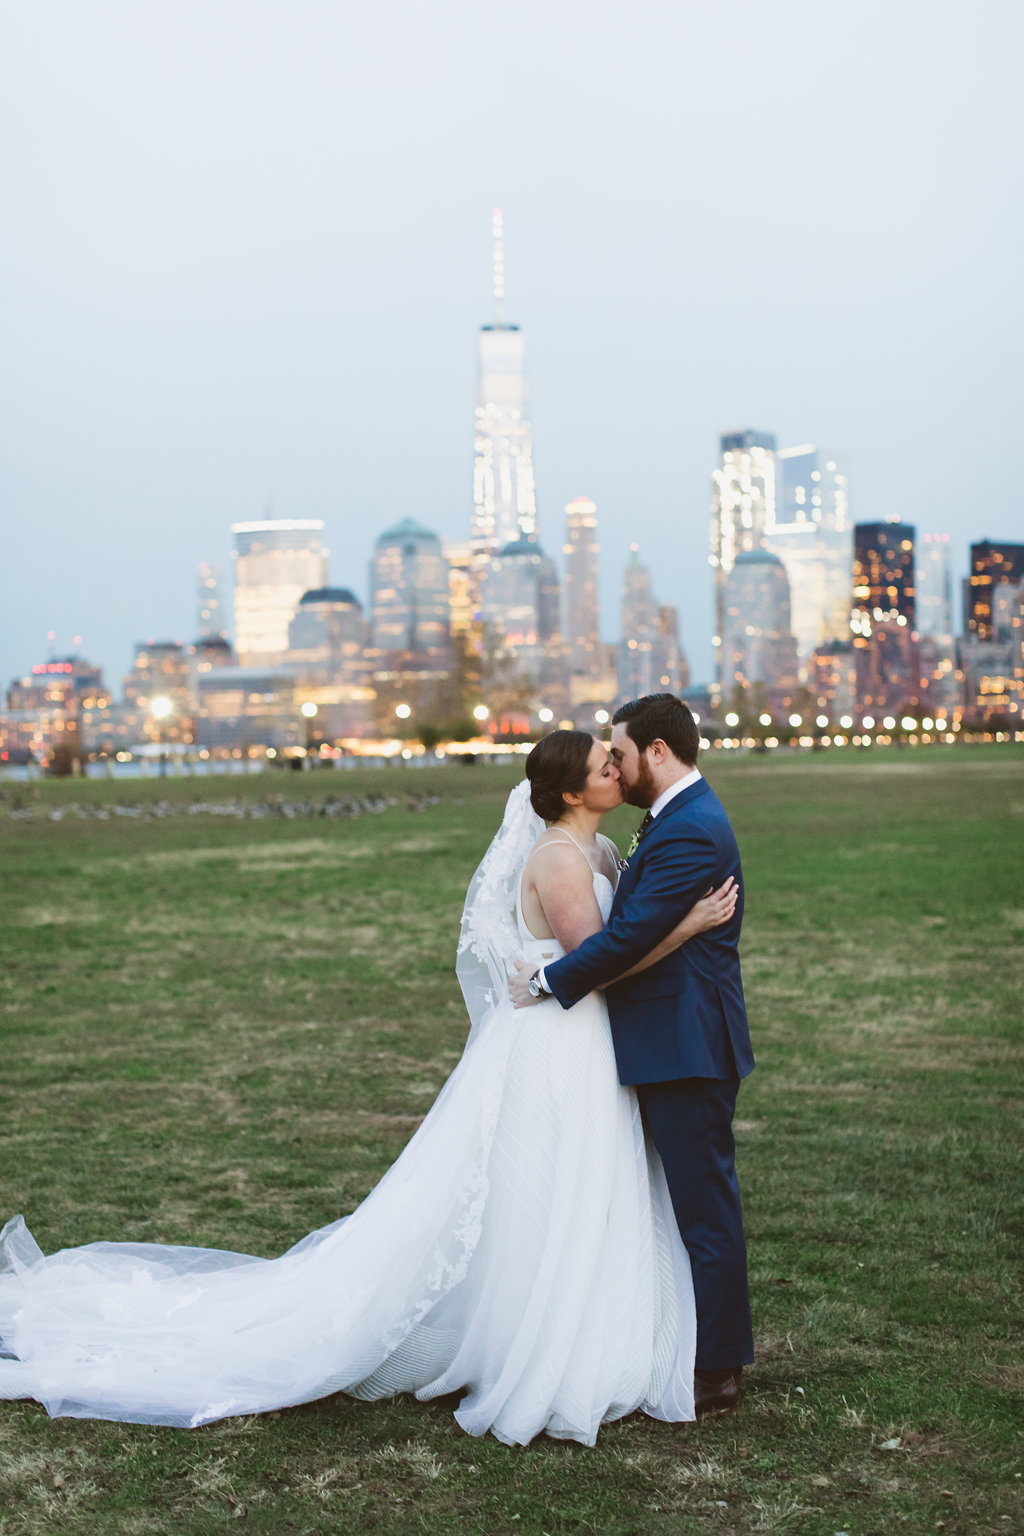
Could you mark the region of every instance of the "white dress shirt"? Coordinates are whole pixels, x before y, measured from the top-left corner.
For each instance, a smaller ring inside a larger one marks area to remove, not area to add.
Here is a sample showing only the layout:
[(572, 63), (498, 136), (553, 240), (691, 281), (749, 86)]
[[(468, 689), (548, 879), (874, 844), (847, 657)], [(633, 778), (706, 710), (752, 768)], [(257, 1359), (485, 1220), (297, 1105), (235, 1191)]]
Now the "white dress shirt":
[[(698, 769), (694, 768), (663, 791), (656, 799), (650, 807), (650, 812), (652, 819), (656, 818), (660, 812), (674, 797), (702, 779), (702, 775)], [(536, 974), (541, 988), (548, 994), (545, 976), (545, 968), (541, 967)]]

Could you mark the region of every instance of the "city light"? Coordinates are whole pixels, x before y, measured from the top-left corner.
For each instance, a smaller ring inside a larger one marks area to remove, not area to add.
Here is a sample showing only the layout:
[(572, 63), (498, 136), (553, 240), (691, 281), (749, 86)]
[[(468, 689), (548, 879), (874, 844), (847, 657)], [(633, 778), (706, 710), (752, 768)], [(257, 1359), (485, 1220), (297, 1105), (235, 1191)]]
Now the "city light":
[(772, 716), (767, 713), (763, 713), (758, 716), (760, 725), (767, 727), (771, 725), (772, 721)]
[(850, 715), (844, 715), (840, 717), (840, 724), (846, 731), (853, 727), (854, 721)]
[(597, 724), (604, 725), (608, 723), (610, 716), (607, 710), (602, 708), (594, 711), (594, 719)]
[(883, 727), (887, 732), (896, 728), (896, 721), (894, 717), (890, 716), (885, 716), (882, 722)]
[(149, 706), (149, 713), (155, 719), (160, 721), (169, 717), (174, 707), (173, 702), (169, 697), (161, 695), (150, 699)]
[(555, 716), (551, 708), (543, 707), (538, 710), (538, 717), (541, 722), (546, 724), (551, 722)]
[(876, 723), (874, 717), (870, 716), (864, 716), (862, 719), (862, 727), (866, 730), (870, 730), (874, 728)]
[(906, 716), (901, 719), (901, 726), (903, 730), (908, 731), (916, 730), (917, 723), (912, 717)]
[(404, 720), (408, 720), (412, 714), (412, 709), (410, 705), (406, 703), (399, 703), (395, 708), (394, 712), (397, 718)]
[(823, 728), (828, 726), (829, 723), (828, 716), (820, 714), (816, 718), (816, 722), (817, 726)]
[(490, 713), (488, 706), (480, 704), (473, 708), (473, 718), (479, 722), (487, 720)]
[(739, 723), (739, 716), (735, 712), (731, 712), (725, 715), (725, 724), (731, 728), (736, 727)]
[(789, 716), (789, 720), (788, 722), (791, 727), (798, 728), (802, 723), (802, 715), (795, 713)]
[(316, 703), (311, 701), (302, 702), (301, 708), (301, 712), (304, 717), (308, 719), (314, 718), (318, 713), (318, 707)]

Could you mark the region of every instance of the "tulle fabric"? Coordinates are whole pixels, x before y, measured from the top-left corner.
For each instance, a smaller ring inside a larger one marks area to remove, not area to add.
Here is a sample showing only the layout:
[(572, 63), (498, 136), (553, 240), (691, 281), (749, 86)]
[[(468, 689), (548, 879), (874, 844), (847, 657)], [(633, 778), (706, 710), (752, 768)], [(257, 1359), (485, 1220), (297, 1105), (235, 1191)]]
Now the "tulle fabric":
[(19, 1216), (0, 1236), (0, 1397), (38, 1399), (51, 1414), (183, 1426), (293, 1405), (342, 1391), (367, 1400), (409, 1390), (424, 1399), (462, 1391), (456, 1419), (467, 1432), (525, 1444), (540, 1432), (593, 1444), (600, 1423), (639, 1409), (669, 1421), (693, 1418), (694, 1309), (688, 1261), (676, 1228), (660, 1162), (648, 1153), (634, 1093), (618, 1085), (605, 1005), (595, 994), (564, 1013), (554, 1000), (520, 1012), (502, 1004), (473, 1037), (455, 1071), (403, 1154), (353, 1215), (313, 1233), (276, 1260), (188, 1247), (100, 1242), (43, 1256)]

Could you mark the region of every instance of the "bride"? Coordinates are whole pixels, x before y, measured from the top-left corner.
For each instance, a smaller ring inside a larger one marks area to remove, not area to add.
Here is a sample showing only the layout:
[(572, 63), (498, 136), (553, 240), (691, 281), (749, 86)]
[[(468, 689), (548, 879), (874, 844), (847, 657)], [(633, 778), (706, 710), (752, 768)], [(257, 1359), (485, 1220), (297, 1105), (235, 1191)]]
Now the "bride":
[[(694, 1309), (689, 1270), (659, 1161), (646, 1143), (635, 1094), (618, 1085), (604, 999), (596, 992), (565, 1013), (554, 999), (518, 1012), (506, 997), (506, 977), (515, 958), (549, 961), (599, 928), (607, 917), (619, 868), (615, 846), (597, 830), (602, 814), (621, 803), (617, 771), (603, 747), (584, 732), (557, 731), (538, 743), (468, 893), (460, 937), (458, 970), (473, 1024), (463, 1056), (408, 1147), (353, 1214), (311, 1234), (277, 1259), (179, 1246), (97, 1242), (44, 1257), (18, 1216), (0, 1232), (0, 1398), (34, 1398), (59, 1415), (185, 1426), (307, 1402), (339, 1391), (370, 1400), (409, 1390), (423, 1400), (462, 1391), (456, 1418), (466, 1431), (524, 1444), (540, 1433), (593, 1445), (600, 1424), (638, 1409), (667, 1421), (693, 1418)], [(699, 902), (643, 965), (727, 917), (736, 893), (724, 888)]]

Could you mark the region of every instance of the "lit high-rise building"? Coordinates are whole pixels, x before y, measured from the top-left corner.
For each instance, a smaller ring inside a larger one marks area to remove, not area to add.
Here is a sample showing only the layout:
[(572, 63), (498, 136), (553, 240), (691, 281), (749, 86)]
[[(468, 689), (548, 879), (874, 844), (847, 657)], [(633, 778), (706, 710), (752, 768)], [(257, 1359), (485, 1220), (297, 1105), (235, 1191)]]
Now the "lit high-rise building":
[(371, 595), (372, 643), (375, 650), (384, 653), (400, 666), (396, 658), (405, 657), (411, 665), (441, 666), (449, 653), (449, 568), (438, 536), (411, 518), (404, 519), (377, 538), (371, 570)]
[(720, 464), (713, 474), (710, 562), (714, 573), (716, 670), (720, 689), (725, 688), (727, 667), (722, 656), (723, 631), (725, 626), (725, 592), (727, 579), (739, 555), (759, 549), (767, 536), (774, 532), (776, 516), (776, 440), (774, 435), (748, 429), (723, 435), (720, 440)]
[(789, 578), (792, 624), (802, 674), (809, 676), (809, 661), (814, 651), (830, 640), (847, 640), (849, 633), (852, 556), (852, 523), (850, 517), (848, 479), (835, 458), (810, 444), (777, 452), (778, 479), (774, 526), (766, 535), (766, 545), (783, 560)]
[(276, 520), (234, 524), (234, 587), (235, 649), (242, 667), (280, 665), (287, 651), (289, 626), (304, 592), (327, 585), (327, 553), (322, 544), (323, 522), (302, 520)]
[(227, 627), (222, 594), (222, 568), (217, 564), (200, 563), (198, 567), (197, 588), (198, 627), (197, 636), (201, 639), (211, 638), (224, 639), (227, 635)]
[(853, 604), (854, 632), (866, 622), (895, 622), (911, 631), (916, 627), (915, 528), (896, 519), (880, 523), (857, 523), (854, 530)]
[(627, 700), (659, 690), (653, 686), (654, 651), (657, 613), (649, 569), (639, 561), (637, 544), (633, 544), (623, 575), (621, 618), (622, 632), (618, 656), (618, 690), (620, 699)]
[(724, 620), (720, 651), (722, 659), (721, 704), (729, 705), (739, 692), (762, 691), (765, 701), (775, 708), (784, 703), (797, 685), (797, 663), (796, 642), (791, 629), (789, 581), (781, 559), (764, 547), (738, 553), (724, 583)]
[(952, 578), (950, 566), (950, 538), (948, 534), (930, 533), (922, 536), (917, 545), (915, 567), (915, 601), (920, 669), (921, 700), (923, 708), (934, 714), (954, 706), (959, 702), (961, 690), (956, 674), (956, 656), (953, 629), (952, 600)]
[(566, 562), (565, 603), (566, 611), (565, 635), (570, 673), (573, 677), (591, 677), (602, 670), (603, 659), (601, 651), (598, 578), (600, 546), (597, 541), (596, 504), (587, 497), (579, 496), (566, 505), (566, 541), (563, 551)]
[(995, 588), (1004, 583), (1016, 584), (1024, 580), (1024, 544), (999, 542), (985, 540), (971, 545), (966, 627), (968, 634), (980, 641), (992, 641), (997, 638), (995, 627)]
[(315, 733), (322, 741), (365, 735), (372, 725), (375, 692), (372, 686), (371, 659), (368, 653), (370, 628), (358, 598), (346, 588), (321, 588), (304, 593), (290, 627), (288, 665), (294, 676), (300, 703), (316, 704)]
[(326, 685), (342, 682), (365, 682), (369, 671), (365, 655), (369, 639), (369, 628), (359, 601), (350, 590), (342, 588), (320, 588), (304, 593), (290, 625), (288, 663), (296, 675), (310, 682)]
[(881, 523), (859, 523), (854, 525), (853, 597), (851, 627), (857, 659), (858, 707), (876, 714), (882, 711), (894, 712), (917, 703), (921, 692), (916, 634), (915, 529), (895, 519)]
[[(125, 676), (123, 690), (123, 710), (128, 719), (134, 721), (139, 734), (135, 738), (190, 743), (193, 739), (193, 717), (188, 654), (182, 642), (148, 640), (136, 644), (131, 672)], [(170, 704), (169, 712), (161, 717), (153, 708), (153, 700), (163, 700)]]
[(475, 548), (495, 552), (522, 538), (536, 539), (537, 523), (532, 448), (525, 373), (524, 338), (518, 326), (506, 323), (503, 230), (500, 209), (493, 214), (493, 276), (496, 311), (494, 323), (482, 326), (479, 336), (478, 384), (474, 444), (474, 503), (470, 540)]
[(953, 634), (952, 595), (952, 578), (950, 566), (950, 538), (948, 534), (923, 534), (917, 548), (915, 565), (916, 627), (922, 636), (931, 636), (952, 642)]

